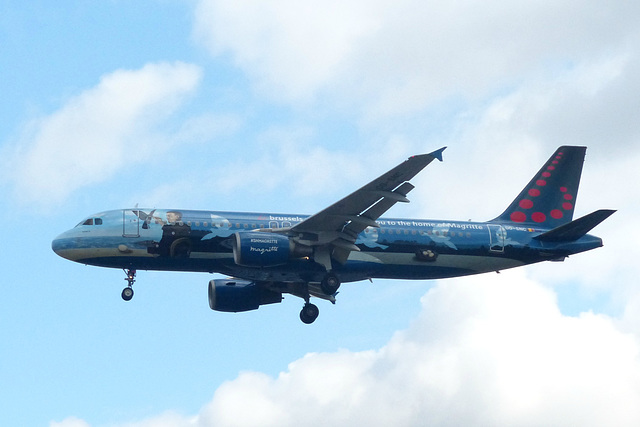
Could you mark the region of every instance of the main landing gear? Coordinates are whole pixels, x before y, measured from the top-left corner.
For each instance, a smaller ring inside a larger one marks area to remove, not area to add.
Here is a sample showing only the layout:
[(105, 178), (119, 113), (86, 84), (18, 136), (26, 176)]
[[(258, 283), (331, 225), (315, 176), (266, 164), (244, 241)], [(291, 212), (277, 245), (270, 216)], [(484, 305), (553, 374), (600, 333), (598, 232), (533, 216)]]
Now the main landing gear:
[(317, 306), (309, 302), (306, 302), (302, 309), (300, 313), (300, 318), (302, 322), (306, 324), (310, 324), (314, 322), (317, 318), (319, 314), (319, 310)]
[(133, 298), (134, 292), (132, 287), (135, 282), (136, 270), (134, 269), (130, 269), (126, 270), (123, 270), (127, 276), (124, 280), (127, 280), (128, 286), (124, 288), (121, 295), (123, 300), (129, 301)]
[(316, 320), (319, 314), (319, 310), (318, 307), (310, 302), (310, 298), (311, 294), (317, 297), (328, 300), (335, 304), (335, 295), (341, 283), (339, 277), (332, 272), (328, 272), (321, 282), (319, 284), (319, 288), (316, 284), (310, 293), (309, 287), (309, 283), (307, 283), (298, 291), (297, 296), (301, 297), (306, 301), (300, 313), (300, 318), (303, 323), (310, 324)]
[(322, 281), (320, 285), (323, 292), (327, 295), (334, 295), (337, 291), (341, 284), (339, 278), (333, 273), (329, 272)]

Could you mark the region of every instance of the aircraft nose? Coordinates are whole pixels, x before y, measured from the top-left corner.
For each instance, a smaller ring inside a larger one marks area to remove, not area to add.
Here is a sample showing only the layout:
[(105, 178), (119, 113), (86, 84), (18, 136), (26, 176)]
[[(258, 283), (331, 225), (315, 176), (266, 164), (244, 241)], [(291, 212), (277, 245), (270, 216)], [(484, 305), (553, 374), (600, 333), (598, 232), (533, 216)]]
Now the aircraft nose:
[(51, 244), (52, 250), (58, 255), (60, 255), (61, 243), (61, 242), (59, 238), (57, 238), (53, 240)]
[(63, 257), (62, 253), (63, 247), (62, 240), (59, 235), (58, 237), (53, 240), (51, 244), (52, 250), (58, 255), (62, 257)]
[(54, 239), (51, 244), (52, 250), (59, 256), (71, 260), (70, 253), (74, 246), (74, 240), (68, 236), (69, 232), (65, 232)]

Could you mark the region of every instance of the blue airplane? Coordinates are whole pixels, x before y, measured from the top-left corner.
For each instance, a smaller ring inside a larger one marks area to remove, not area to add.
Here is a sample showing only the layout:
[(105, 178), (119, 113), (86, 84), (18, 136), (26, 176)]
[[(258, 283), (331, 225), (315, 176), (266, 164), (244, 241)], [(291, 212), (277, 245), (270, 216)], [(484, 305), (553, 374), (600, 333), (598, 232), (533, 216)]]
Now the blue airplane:
[(341, 283), (377, 278), (421, 280), (447, 278), (501, 270), (544, 261), (562, 261), (568, 256), (603, 246), (602, 239), (586, 234), (616, 211), (598, 210), (573, 221), (573, 216), (586, 147), (562, 146), (554, 153), (501, 215), (487, 222), (383, 218), (383, 214), (398, 202), (408, 202), (407, 195), (414, 187), (409, 181), (435, 159), (441, 160), (445, 147), (431, 153), (413, 156), (353, 193), (313, 215), (254, 213), (133, 208), (107, 211), (90, 216), (52, 241), (52, 249), (61, 257), (84, 264), (123, 269), (128, 284), (121, 293), (125, 302), (131, 299), (137, 270), (183, 271), (221, 273), (231, 278), (210, 280), (208, 287), (210, 309), (226, 312), (240, 312), (258, 309), (262, 305), (282, 302), (283, 294), (291, 294), (305, 301), (299, 317), (308, 325), (316, 320), (320, 310), (309, 301), (312, 296), (334, 302)]

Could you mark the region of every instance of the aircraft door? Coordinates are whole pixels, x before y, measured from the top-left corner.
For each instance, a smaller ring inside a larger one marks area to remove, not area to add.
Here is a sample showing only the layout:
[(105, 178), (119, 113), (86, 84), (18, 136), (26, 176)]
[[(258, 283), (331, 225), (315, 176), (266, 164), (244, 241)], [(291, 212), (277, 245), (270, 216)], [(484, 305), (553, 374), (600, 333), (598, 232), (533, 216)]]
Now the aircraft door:
[(123, 237), (130, 237), (132, 238), (140, 236), (140, 224), (139, 215), (133, 210), (123, 210)]
[(504, 228), (500, 225), (488, 225), (488, 227), (490, 238), (490, 252), (496, 252), (500, 253), (504, 252), (505, 236), (505, 232)]

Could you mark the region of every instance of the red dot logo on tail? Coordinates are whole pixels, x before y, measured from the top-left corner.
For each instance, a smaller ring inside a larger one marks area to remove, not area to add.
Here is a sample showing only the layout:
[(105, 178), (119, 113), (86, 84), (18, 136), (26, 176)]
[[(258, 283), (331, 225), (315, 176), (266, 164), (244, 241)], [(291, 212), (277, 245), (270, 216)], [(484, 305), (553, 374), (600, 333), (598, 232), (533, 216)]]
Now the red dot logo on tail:
[(544, 213), (540, 212), (534, 212), (531, 217), (533, 221), (537, 223), (541, 223), (545, 221), (546, 220), (546, 216)]
[(533, 201), (526, 199), (524, 199), (519, 202), (519, 206), (523, 209), (530, 209), (532, 208), (534, 204)]
[(585, 147), (566, 147), (568, 148), (556, 151), (541, 167), (528, 184), (514, 200), (498, 219), (522, 223), (535, 223), (551, 227), (556, 227), (571, 220), (575, 206), (577, 188), (584, 159)]
[(513, 212), (510, 216), (511, 221), (520, 223), (526, 221), (526, 216), (524, 213), (517, 211), (515, 212)]

